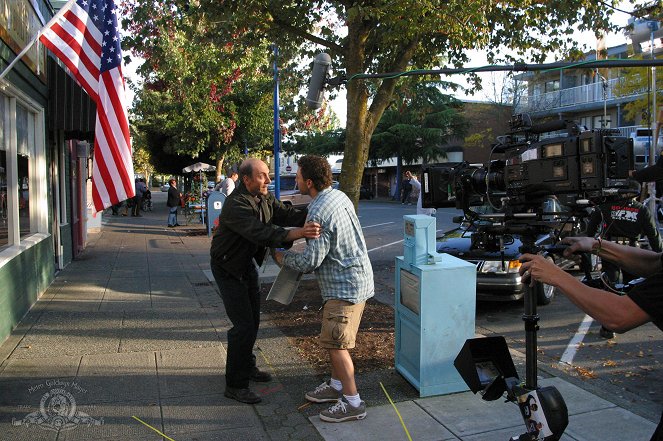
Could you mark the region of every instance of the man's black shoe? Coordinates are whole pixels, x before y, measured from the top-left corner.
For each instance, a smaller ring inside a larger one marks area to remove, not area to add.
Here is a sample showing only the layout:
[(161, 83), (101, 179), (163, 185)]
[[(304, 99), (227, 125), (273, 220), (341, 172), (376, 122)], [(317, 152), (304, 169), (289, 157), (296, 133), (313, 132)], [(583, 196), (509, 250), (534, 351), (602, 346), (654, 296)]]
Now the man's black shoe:
[(270, 382), (272, 379), (272, 375), (267, 372), (259, 370), (257, 367), (254, 367), (250, 376), (250, 380), (254, 381), (255, 382)]
[(600, 335), (602, 338), (611, 339), (615, 337), (615, 332), (608, 329), (603, 326), (601, 326), (600, 331)]
[(235, 388), (227, 386), (224, 393), (224, 397), (230, 398), (243, 403), (251, 404), (255, 404), (260, 402), (263, 400), (259, 396), (247, 388)]

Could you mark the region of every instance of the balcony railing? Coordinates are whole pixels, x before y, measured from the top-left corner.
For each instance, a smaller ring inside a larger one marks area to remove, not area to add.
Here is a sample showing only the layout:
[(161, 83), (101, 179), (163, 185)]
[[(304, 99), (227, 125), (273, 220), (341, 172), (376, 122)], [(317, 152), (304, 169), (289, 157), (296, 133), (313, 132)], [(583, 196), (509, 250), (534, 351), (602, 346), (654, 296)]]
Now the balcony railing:
[(614, 100), (629, 97), (635, 98), (646, 93), (646, 90), (640, 90), (628, 95), (618, 95), (615, 91), (616, 86), (621, 79), (617, 78), (608, 81), (606, 95), (604, 98), (603, 86), (600, 82), (587, 85), (564, 89), (547, 93), (523, 96), (516, 108), (516, 113), (532, 113), (546, 111), (561, 111), (576, 106), (593, 103), (603, 103), (604, 99), (609, 103)]
[[(646, 129), (646, 127), (640, 126), (624, 126), (615, 128), (620, 131), (620, 136), (628, 137), (638, 129)], [(556, 131), (554, 132), (549, 132), (541, 134), (539, 138), (541, 140), (549, 138), (568, 136), (566, 131)]]

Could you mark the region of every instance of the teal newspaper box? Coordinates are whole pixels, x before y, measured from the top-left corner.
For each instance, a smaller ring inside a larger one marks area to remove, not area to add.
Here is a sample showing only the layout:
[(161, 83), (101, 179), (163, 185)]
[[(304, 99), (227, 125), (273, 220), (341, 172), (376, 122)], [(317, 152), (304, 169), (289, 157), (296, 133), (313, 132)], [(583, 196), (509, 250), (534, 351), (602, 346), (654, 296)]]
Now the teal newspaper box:
[(454, 360), (467, 340), (475, 337), (476, 277), (476, 267), (470, 263), (449, 255), (436, 253), (436, 219), (430, 216), (418, 215), (404, 216), (404, 255), (396, 258), (395, 273), (396, 294), (395, 299), (395, 367), (419, 392), (420, 397), (453, 393), (469, 389), (454, 366)]

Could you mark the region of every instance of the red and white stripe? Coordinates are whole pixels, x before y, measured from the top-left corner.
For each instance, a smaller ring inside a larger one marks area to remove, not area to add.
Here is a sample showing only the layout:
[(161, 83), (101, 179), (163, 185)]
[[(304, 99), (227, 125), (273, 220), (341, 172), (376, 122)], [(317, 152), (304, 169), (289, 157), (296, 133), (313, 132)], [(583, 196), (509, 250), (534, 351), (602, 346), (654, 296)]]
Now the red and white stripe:
[(98, 29), (87, 12), (72, 0), (62, 9), (69, 8), (59, 19), (44, 31), (39, 40), (60, 59), (70, 70), (96, 104), (97, 110), (95, 132), (94, 160), (92, 178), (94, 207), (98, 211), (118, 203), (135, 195), (134, 176), (128, 119), (123, 76), (119, 66), (100, 75), (101, 57), (102, 30)]

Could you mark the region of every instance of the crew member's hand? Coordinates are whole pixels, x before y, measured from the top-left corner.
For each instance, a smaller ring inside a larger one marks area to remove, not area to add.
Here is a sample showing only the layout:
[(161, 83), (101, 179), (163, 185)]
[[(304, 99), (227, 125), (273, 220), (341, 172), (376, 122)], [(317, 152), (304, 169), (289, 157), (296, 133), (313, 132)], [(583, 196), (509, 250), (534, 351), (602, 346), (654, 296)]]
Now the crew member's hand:
[(569, 246), (564, 252), (564, 256), (568, 258), (572, 256), (574, 253), (581, 252), (592, 252), (596, 239), (589, 237), (567, 237), (562, 240), (561, 243), (569, 244)]
[(563, 273), (563, 270), (556, 266), (554, 262), (540, 255), (528, 254), (522, 254), (519, 259), (522, 263), (519, 272), (523, 278), (523, 283), (529, 283), (532, 288), (536, 282), (541, 282), (549, 285), (556, 286), (555, 282), (559, 280), (560, 272)]

